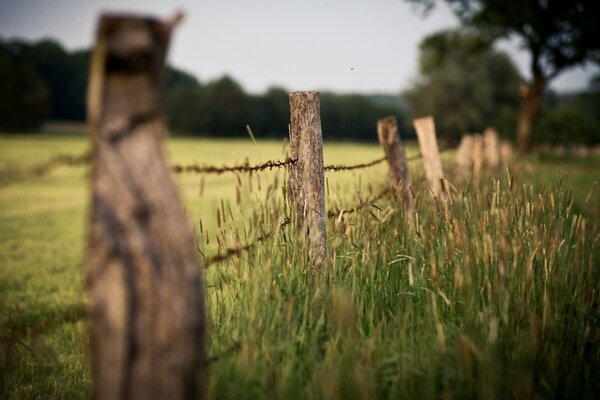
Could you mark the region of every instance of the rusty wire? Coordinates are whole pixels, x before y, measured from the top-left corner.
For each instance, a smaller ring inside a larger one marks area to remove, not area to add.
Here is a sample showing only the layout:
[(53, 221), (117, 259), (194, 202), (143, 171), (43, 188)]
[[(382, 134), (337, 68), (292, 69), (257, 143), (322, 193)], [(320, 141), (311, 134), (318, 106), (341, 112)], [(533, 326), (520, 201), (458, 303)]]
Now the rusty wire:
[(219, 175), (228, 172), (251, 172), (262, 171), (267, 169), (271, 170), (274, 168), (280, 168), (293, 164), (298, 160), (287, 157), (284, 161), (276, 160), (270, 160), (262, 164), (254, 165), (245, 164), (229, 166), (225, 165), (221, 167), (209, 165), (190, 164), (188, 165), (174, 164), (171, 168), (174, 173), (198, 173), (215, 174)]
[[(257, 244), (266, 240), (275, 235), (275, 231), (262, 234), (251, 242), (243, 246), (231, 247), (219, 252), (206, 260), (204, 265), (206, 269), (213, 264), (218, 263), (239, 255), (251, 249)], [(278, 229), (283, 230), (290, 222), (290, 218), (286, 217), (280, 225)]]
[(328, 218), (333, 218), (337, 217), (341, 214), (346, 214), (353, 213), (365, 208), (373, 205), (377, 201), (381, 199), (386, 195), (392, 191), (392, 187), (387, 187), (383, 189), (377, 194), (373, 197), (369, 199), (359, 203), (353, 207), (348, 209), (341, 209), (329, 210), (327, 214)]
[[(245, 164), (228, 166), (226, 165), (221, 166), (192, 164), (185, 165), (181, 164), (175, 164), (170, 167), (175, 174), (186, 173), (213, 174), (219, 175), (228, 172), (244, 172), (248, 173), (285, 167), (296, 163), (297, 159), (292, 159), (288, 157), (284, 160), (270, 160), (264, 163), (255, 165)], [(58, 154), (45, 161), (31, 167), (24, 169), (6, 169), (0, 172), (7, 174), (42, 176), (61, 166), (79, 166), (88, 164), (91, 160), (91, 152), (86, 152), (80, 155), (62, 154)], [(351, 165), (336, 164), (326, 165), (323, 171), (330, 172), (345, 171), (366, 168), (376, 165), (386, 160), (385, 156), (369, 162)], [(407, 162), (417, 160), (422, 158), (422, 154), (418, 154), (407, 158)], [(439, 154), (453, 149), (449, 147), (439, 149)]]
[(79, 155), (65, 154), (61, 153), (53, 156), (47, 160), (27, 168), (7, 168), (1, 171), (0, 174), (5, 174), (31, 176), (39, 177), (45, 175), (55, 168), (62, 166), (78, 166), (88, 164), (91, 159), (91, 152), (86, 152)]
[(353, 165), (347, 165), (337, 164), (327, 165), (324, 167), (324, 171), (345, 171), (349, 170), (360, 169), (370, 167), (380, 163), (386, 160), (386, 155), (380, 158), (366, 163), (357, 164)]

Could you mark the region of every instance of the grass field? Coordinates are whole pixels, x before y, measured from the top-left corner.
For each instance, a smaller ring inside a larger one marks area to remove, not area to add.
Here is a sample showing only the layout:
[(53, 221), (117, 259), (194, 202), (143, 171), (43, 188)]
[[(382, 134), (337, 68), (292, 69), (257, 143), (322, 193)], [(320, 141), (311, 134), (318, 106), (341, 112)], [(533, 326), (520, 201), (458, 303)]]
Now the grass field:
[[(452, 188), (445, 201), (431, 199), (423, 185), (418, 163), (411, 165), (419, 199), (415, 223), (408, 225), (403, 208), (388, 197), (363, 211), (328, 224), (330, 260), (316, 280), (307, 273), (305, 257), (290, 227), (238, 258), (211, 266), (206, 272), (210, 354), (219, 354), (238, 342), (241, 348), (211, 365), (208, 372), (208, 398), (348, 398), (542, 398), (565, 397), (597, 398), (599, 394), (600, 340), (600, 188), (593, 183), (600, 178), (600, 161), (535, 157), (483, 178), (479, 184), (459, 182), (446, 164)], [(86, 167), (61, 167), (42, 177), (26, 177), (6, 172), (7, 168), (31, 166), (58, 153), (80, 154), (87, 149), (87, 140), (75, 135), (0, 136), (0, 228), (0, 397), (12, 399), (36, 398), (53, 399), (90, 397), (90, 381), (86, 337), (86, 305), (82, 263), (88, 195)], [(282, 191), (284, 171), (249, 176), (228, 174), (203, 178), (189, 174), (175, 176), (204, 255), (216, 254), (218, 247), (232, 245), (236, 233), (249, 241), (262, 231), (276, 228), (283, 214)], [(168, 140), (167, 151), (172, 162), (217, 164), (256, 163), (285, 157), (285, 142), (218, 141), (177, 138)], [(365, 170), (327, 174), (328, 209), (349, 206), (372, 195), (386, 180), (386, 166), (382, 164)], [(375, 145), (327, 143), (324, 163), (359, 163), (381, 157), (382, 151)]]

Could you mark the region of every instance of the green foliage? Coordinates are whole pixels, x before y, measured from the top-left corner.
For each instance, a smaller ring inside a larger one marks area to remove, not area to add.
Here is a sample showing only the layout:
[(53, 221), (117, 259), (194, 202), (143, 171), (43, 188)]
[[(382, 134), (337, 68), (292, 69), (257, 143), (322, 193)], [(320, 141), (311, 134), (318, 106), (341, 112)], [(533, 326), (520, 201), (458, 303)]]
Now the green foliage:
[(39, 128), (43, 120), (48, 114), (49, 108), (48, 89), (44, 81), (35, 69), (28, 63), (23, 55), (22, 45), (16, 44), (9, 45), (0, 43), (0, 131), (32, 131)]
[(545, 108), (542, 113), (539, 124), (536, 129), (536, 135), (539, 141), (555, 145), (581, 144), (590, 145), (600, 143), (600, 97), (600, 87), (594, 85), (597, 77), (590, 80), (589, 90), (580, 93), (561, 95), (550, 93), (546, 100)]
[[(526, 0), (516, 1), (494, 0), (444, 0), (465, 25), (476, 28), (483, 35), (492, 39), (515, 36), (519, 39), (532, 58), (531, 67), (532, 76), (540, 75), (545, 80), (550, 80), (569, 67), (590, 62), (600, 62), (600, 26), (595, 19), (600, 13), (600, 3), (592, 0)], [(407, 0), (424, 6), (426, 10), (434, 6), (436, 0)]]
[[(0, 115), (0, 130), (32, 130), (39, 127), (43, 119), (84, 121), (85, 117), (85, 96), (90, 52), (86, 50), (70, 53), (53, 41), (47, 40), (37, 43), (10, 42), (3, 46), (3, 59), (0, 71), (7, 88), (0, 93), (0, 99), (3, 109)], [(243, 137), (247, 135), (246, 125), (250, 126), (257, 137), (288, 137), (289, 114), (288, 91), (282, 88), (271, 88), (263, 94), (255, 95), (248, 94), (233, 78), (227, 76), (202, 84), (193, 75), (168, 66), (165, 82), (164, 100), (167, 119), (172, 132), (196, 136)], [(373, 99), (367, 96), (324, 94), (322, 112), (324, 136), (330, 139), (376, 140), (375, 129), (376, 119), (395, 114), (402, 124), (403, 118), (399, 107), (388, 99), (377, 98)], [(405, 127), (401, 125), (402, 134), (406, 134)]]
[[(547, 84), (562, 72), (570, 67), (592, 63), (600, 64), (600, 26), (597, 22), (597, 17), (600, 13), (600, 2), (592, 0), (520, 0), (516, 1), (496, 0), (445, 0), (466, 27), (474, 29), (481, 35), (491, 40), (502, 38), (517, 38), (530, 57), (530, 82), (524, 82), (524, 98), (518, 135), (518, 149), (527, 153), (532, 149), (533, 135), (542, 102), (542, 97)], [(578, 130), (586, 130), (574, 111), (562, 110), (561, 120), (569, 120), (576, 125)], [(422, 6), (427, 13), (434, 5), (437, 0), (407, 0)], [(538, 132), (555, 127), (562, 130), (560, 124), (547, 118)], [(537, 136), (543, 140), (552, 142), (556, 139)], [(549, 134), (564, 136), (564, 132)], [(581, 133), (577, 133), (577, 140), (581, 141)]]
[(420, 67), (421, 79), (403, 94), (415, 117), (432, 114), (436, 121), (438, 135), (451, 141), (457, 141), (461, 135), (471, 132), (480, 132), (488, 126), (495, 126), (503, 136), (510, 136), (514, 130), (517, 110), (520, 103), (518, 93), (520, 77), (515, 67), (506, 55), (491, 48), (489, 43), (478, 36), (466, 31), (442, 31), (426, 37), (420, 45)]

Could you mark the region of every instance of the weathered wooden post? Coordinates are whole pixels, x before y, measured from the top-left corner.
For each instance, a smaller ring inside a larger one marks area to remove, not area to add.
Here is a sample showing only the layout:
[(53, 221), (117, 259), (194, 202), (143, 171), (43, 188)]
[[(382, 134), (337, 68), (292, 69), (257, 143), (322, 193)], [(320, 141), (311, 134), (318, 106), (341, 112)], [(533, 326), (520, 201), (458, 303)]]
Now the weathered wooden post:
[(165, 22), (154, 19), (129, 16), (105, 15), (100, 20), (92, 58), (88, 91), (88, 119), (93, 147), (92, 156), (90, 220), (86, 256), (87, 282), (90, 304), (90, 338), (93, 380), (93, 397), (97, 399), (175, 399), (202, 398), (202, 371), (204, 367), (204, 318), (203, 291), (194, 235), (174, 186), (161, 144), (165, 129), (160, 107), (160, 92), (165, 72), (164, 63), (171, 32), (177, 21)]
[(377, 132), (379, 141), (382, 146), (388, 162), (388, 174), (392, 188), (395, 190), (401, 200), (403, 200), (407, 207), (411, 206), (412, 200), (409, 187), (410, 184), (408, 166), (406, 154), (398, 133), (397, 121), (395, 116), (389, 116), (377, 121)]
[(480, 175), (482, 163), (483, 149), (483, 140), (481, 134), (474, 134), (473, 139), (472, 156), (471, 154), (473, 169), (473, 175), (476, 180), (478, 180)]
[(499, 140), (497, 132), (494, 128), (486, 128), (483, 135), (483, 144), (485, 156), (485, 162), (487, 167), (491, 169), (497, 168), (500, 162), (500, 157)]
[(473, 165), (472, 161), (473, 137), (472, 135), (463, 135), (456, 153), (456, 161), (458, 169), (460, 174), (466, 177), (471, 174)]
[(507, 165), (509, 164), (512, 157), (513, 151), (513, 147), (510, 142), (504, 141), (503, 140), (500, 144), (500, 158), (503, 165)]
[(320, 110), (320, 100), (319, 93), (315, 91), (301, 91), (290, 93), (290, 157), (297, 161), (289, 166), (289, 196), (293, 212), (295, 213), (296, 225), (305, 233), (308, 240), (309, 254), (311, 261), (316, 265), (322, 264), (326, 254), (326, 237), (323, 150)]
[(438, 196), (443, 187), (442, 184), (444, 178), (442, 168), (441, 160), (437, 143), (434, 121), (432, 116), (425, 117), (413, 120), (413, 124), (416, 130), (420, 148), (423, 158), (426, 175), (434, 195)]

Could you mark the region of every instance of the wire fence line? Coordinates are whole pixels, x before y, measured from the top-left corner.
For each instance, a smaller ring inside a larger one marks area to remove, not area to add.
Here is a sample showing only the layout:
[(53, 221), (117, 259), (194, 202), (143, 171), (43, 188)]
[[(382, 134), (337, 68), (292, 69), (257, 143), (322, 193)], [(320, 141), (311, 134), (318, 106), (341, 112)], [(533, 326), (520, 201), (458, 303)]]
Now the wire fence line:
[[(227, 248), (210, 257), (205, 259), (204, 267), (207, 268), (214, 264), (227, 260), (235, 256), (238, 256), (245, 252), (246, 252), (253, 248), (257, 244), (266, 240), (274, 236), (276, 232), (275, 230), (270, 232), (264, 233), (259, 236), (250, 243), (242, 246), (236, 246)], [(283, 230), (291, 221), (289, 217), (285, 217), (283, 221), (279, 226), (279, 230)]]
[(335, 164), (327, 165), (324, 167), (324, 171), (344, 171), (358, 169), (367, 168), (378, 164), (386, 160), (386, 156), (382, 157), (366, 163), (357, 164), (353, 165), (349, 165)]
[[(295, 164), (298, 160), (287, 157), (283, 160), (272, 160), (259, 164), (252, 165), (248, 163), (236, 165), (225, 165), (221, 166), (193, 164), (172, 164), (171, 171), (176, 174), (188, 173), (220, 175), (229, 172), (237, 172), (250, 173), (282, 168)], [(61, 166), (69, 166), (73, 167), (87, 165), (91, 162), (91, 152), (88, 151), (79, 155), (65, 154), (57, 154), (45, 161), (26, 169), (4, 169), (0, 174), (6, 172), (39, 177), (49, 173), (54, 169)], [(277, 230), (264, 233), (246, 245), (227, 248), (210, 257), (205, 259), (205, 268), (240, 255), (245, 252), (249, 251), (258, 244), (274, 236)], [(361, 202), (348, 209), (332, 209), (327, 212), (328, 218), (334, 218), (344, 214), (351, 214), (373, 205), (392, 191), (391, 187), (386, 187), (371, 198)], [(330, 172), (345, 171), (368, 168), (384, 162), (388, 157), (384, 156), (368, 162), (350, 165), (338, 164), (332, 164), (324, 166), (324, 172)], [(290, 218), (286, 217), (280, 225), (278, 230), (283, 230), (290, 222)], [(407, 162), (413, 161), (423, 158), (420, 153), (407, 158)], [(440, 153), (448, 151), (450, 147), (439, 149)]]
[[(219, 175), (229, 172), (235, 172), (250, 173), (287, 167), (288, 166), (296, 163), (297, 160), (288, 157), (283, 160), (270, 160), (261, 164), (251, 165), (247, 163), (235, 165), (224, 165), (220, 166), (214, 165), (188, 164), (173, 164), (170, 169), (176, 174), (188, 173), (205, 174), (214, 174)], [(76, 155), (64, 153), (57, 154), (45, 161), (27, 168), (5, 168), (0, 171), (0, 175), (20, 175), (40, 177), (49, 173), (54, 169), (63, 166), (69, 166), (74, 167), (88, 165), (91, 161), (91, 151)], [(345, 171), (368, 168), (384, 162), (387, 158), (384, 156), (368, 162), (350, 165), (338, 164), (330, 164), (324, 166), (324, 172), (332, 172)], [(415, 161), (424, 157), (419, 153), (407, 158), (407, 162)], [(453, 149), (450, 146), (439, 149), (439, 154)]]
[[(234, 165), (224, 165), (220, 166), (214, 165), (188, 164), (173, 164), (170, 169), (176, 174), (188, 173), (205, 174), (214, 174), (219, 175), (229, 172), (238, 172), (249, 173), (286, 167), (296, 163), (297, 159), (292, 159), (288, 157), (283, 160), (270, 160), (261, 164), (251, 165), (249, 163)], [(80, 155), (64, 154), (58, 154), (43, 162), (28, 168), (6, 168), (0, 170), (0, 174), (13, 174), (39, 177), (48, 174), (54, 169), (63, 166), (69, 166), (74, 167), (88, 165), (91, 161), (91, 152), (86, 152)], [(368, 162), (350, 165), (338, 164), (324, 165), (324, 171), (329, 172), (346, 171), (367, 168), (381, 163), (385, 161), (387, 157), (384, 156)], [(422, 158), (422, 154), (417, 154), (406, 159), (409, 162)], [(450, 148), (442, 148), (439, 153), (452, 149)]]
[(278, 160), (270, 160), (264, 163), (255, 165), (245, 164), (228, 166), (226, 165), (221, 166), (192, 164), (187, 165), (175, 164), (170, 167), (174, 173), (187, 173), (214, 174), (219, 175), (228, 172), (246, 172), (248, 173), (266, 170), (271, 170), (275, 168), (281, 168), (296, 163), (297, 159), (291, 159), (289, 157), (282, 161)]
[[(250, 251), (253, 248), (258, 244), (268, 239), (272, 238), (275, 234), (276, 230), (262, 234), (251, 242), (242, 246), (236, 246), (227, 248), (210, 257), (204, 259), (204, 267), (208, 268), (212, 265), (222, 262), (241, 255), (242, 253)], [(327, 216), (330, 218), (335, 218), (342, 214), (351, 214), (366, 208), (370, 206), (374, 206), (376, 201), (380, 200), (392, 191), (392, 187), (385, 187), (373, 197), (367, 200), (358, 203), (351, 208), (345, 209), (332, 209), (327, 212)], [(291, 221), (290, 217), (285, 217), (278, 230), (283, 230)]]
[(385, 187), (373, 197), (364, 201), (360, 202), (351, 208), (345, 209), (335, 209), (327, 211), (327, 216), (330, 218), (334, 218), (338, 217), (342, 214), (351, 214), (368, 207), (374, 205), (376, 201), (380, 200), (388, 194), (392, 192), (392, 187)]

